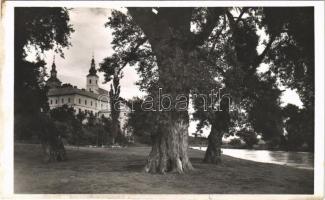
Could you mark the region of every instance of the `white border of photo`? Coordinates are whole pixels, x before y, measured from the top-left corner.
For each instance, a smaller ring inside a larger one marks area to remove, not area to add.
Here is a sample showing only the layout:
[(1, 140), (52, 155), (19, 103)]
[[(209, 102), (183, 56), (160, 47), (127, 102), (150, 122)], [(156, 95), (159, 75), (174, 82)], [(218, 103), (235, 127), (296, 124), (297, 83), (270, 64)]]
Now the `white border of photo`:
[[(1, 80), (0, 97), (1, 108), (0, 117), (0, 125), (1, 131), (0, 142), (0, 184), (3, 198), (8, 199), (24, 199), (28, 198), (43, 199), (60, 199), (64, 198), (83, 199), (91, 198), (132, 199), (271, 199), (322, 199), (324, 196), (324, 99), (324, 1), (5, 1), (2, 6), (1, 33), (4, 32), (4, 39), (2, 34), (0, 40), (1, 44), (0, 59), (2, 65), (0, 69)], [(292, 7), (299, 6), (314, 6), (315, 10), (315, 146), (314, 181), (314, 195), (242, 195), (238, 194), (234, 195), (221, 195), (217, 194), (203, 195), (162, 195), (111, 194), (103, 195), (90, 194), (80, 195), (55, 195), (51, 194), (37, 195), (14, 195), (13, 190), (13, 115), (14, 73), (13, 69), (14, 45), (14, 7), (51, 7), (55, 6), (66, 7), (96, 7), (117, 8), (129, 6), (138, 7), (161, 6), (170, 7), (196, 7), (200, 6), (219, 7), (250, 6), (256, 6), (281, 7), (288, 6)], [(3, 56), (5, 56), (4, 63), (3, 65)]]

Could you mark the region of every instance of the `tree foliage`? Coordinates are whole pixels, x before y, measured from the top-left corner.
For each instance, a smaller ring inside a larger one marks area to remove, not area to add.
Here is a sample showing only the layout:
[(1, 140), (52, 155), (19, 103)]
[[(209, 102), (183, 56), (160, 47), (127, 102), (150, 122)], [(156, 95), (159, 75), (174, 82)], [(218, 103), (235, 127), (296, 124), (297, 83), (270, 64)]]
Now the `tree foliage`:
[[(42, 144), (44, 152), (44, 161), (60, 161), (66, 159), (65, 151), (61, 136), (61, 132), (64, 128), (53, 122), (48, 113), (49, 109), (47, 101), (45, 82), (46, 73), (45, 66), (46, 64), (41, 56), (45, 51), (53, 49), (63, 56), (62, 49), (70, 45), (69, 41), (70, 35), (73, 31), (72, 27), (69, 23), (69, 17), (68, 10), (64, 8), (50, 8), (16, 7), (14, 13), (15, 20), (14, 25), (14, 70), (15, 74), (14, 79), (14, 104), (15, 124), (19, 124), (22, 122), (28, 122), (21, 124), (24, 126), (15, 126), (15, 138), (19, 139), (34, 135), (38, 135)], [(26, 56), (34, 51), (36, 55), (31, 55), (36, 57), (35, 61), (27, 61)]]
[[(36, 119), (36, 117), (41, 110), (48, 111), (45, 82), (46, 73), (45, 72), (45, 67), (46, 63), (41, 59), (41, 54), (48, 50), (54, 49), (63, 56), (63, 52), (62, 49), (67, 47), (70, 45), (69, 40), (70, 36), (73, 31), (72, 27), (69, 23), (69, 17), (68, 10), (64, 8), (49, 8), (17, 7), (14, 14), (15, 18), (15, 34), (14, 38), (15, 52), (14, 61), (15, 75), (14, 79), (15, 83), (14, 90), (14, 101), (15, 119), (22, 119), (23, 120), (27, 118)], [(34, 51), (36, 54), (36, 61), (27, 61), (26, 56)], [(24, 135), (24, 131), (30, 126), (34, 126), (31, 122), (25, 129), (15, 129), (15, 133), (19, 135)], [(17, 116), (22, 115), (21, 118)]]
[[(307, 53), (313, 46), (313, 37), (308, 37), (313, 30), (311, 17), (314, 11), (309, 8), (210, 8), (128, 8), (128, 12), (124, 13), (117, 11), (113, 12), (106, 25), (113, 30), (113, 46), (115, 53), (112, 57), (122, 68), (128, 64), (137, 66), (137, 70), (141, 78), (139, 82), (140, 88), (147, 91), (149, 95), (156, 96), (157, 88), (162, 88), (173, 97), (184, 93), (186, 97), (197, 92), (206, 95), (210, 89), (217, 87), (227, 90), (235, 106), (241, 106), (247, 114), (247, 119), (254, 130), (262, 135), (265, 140), (278, 140), (283, 133), (283, 124), (280, 105), (279, 79), (285, 85), (287, 76), (280, 75), (279, 71), (287, 70), (284, 66), (292, 63), (292, 70), (287, 72), (288, 76), (296, 77), (301, 69), (298, 65), (313, 69), (313, 55)], [(172, 111), (168, 112), (160, 112), (158, 126), (164, 127), (157, 129), (158, 143), (163, 143), (172, 131), (174, 136), (186, 129), (186, 123), (181, 127), (176, 127), (179, 121), (188, 122), (188, 113)], [(298, 90), (309, 100), (303, 102), (307, 105), (312, 100), (313, 92), (313, 87), (311, 83), (314, 77), (310, 70), (305, 70), (307, 78), (290, 78), (287, 85)], [(201, 102), (194, 99), (195, 118), (200, 120), (202, 126), (212, 122), (230, 125), (226, 117), (215, 119), (216, 114), (212, 109), (202, 110)], [(163, 167), (163, 161), (153, 160), (160, 156), (165, 157), (163, 150), (156, 148), (155, 142), (148, 161), (150, 170), (155, 171), (156, 165)], [(271, 66), (268, 71), (262, 75), (258, 73), (258, 68), (263, 61)], [(175, 136), (173, 144), (185, 146), (186, 140), (180, 141)], [(300, 64), (296, 62), (291, 54), (302, 55), (303, 61), (299, 60)], [(263, 42), (258, 30), (265, 30), (267, 37)], [(262, 41), (264, 48), (260, 51), (256, 51)], [(302, 83), (306, 83), (306, 87), (301, 87)], [(219, 102), (210, 102), (210, 106)], [(291, 46), (285, 51), (284, 46)], [(282, 58), (292, 57), (287, 61)], [(305, 28), (309, 31), (300, 31)], [(295, 20), (307, 17), (303, 20)], [(172, 105), (176, 104), (173, 100)], [(180, 155), (176, 153), (176, 157)]]
[(307, 150), (311, 152), (315, 151), (314, 150), (314, 126), (313, 122), (314, 122), (309, 116), (311, 115), (310, 111), (307, 109), (300, 109), (296, 106), (291, 104), (288, 104), (283, 110), (283, 115), (285, 116), (286, 144), (286, 148), (289, 150)]
[(252, 148), (253, 146), (254, 145), (258, 143), (257, 135), (255, 131), (251, 129), (243, 129), (237, 132), (237, 136), (238, 136), (244, 140), (242, 141), (244, 141), (247, 148)]
[(133, 110), (129, 113), (128, 118), (128, 120), (127, 125), (131, 127), (132, 127), (134, 137), (135, 136), (135, 141), (146, 144), (151, 144), (152, 142), (152, 137), (154, 137), (157, 131), (157, 128), (155, 118), (157, 117), (155, 112), (151, 111), (144, 111), (143, 106), (144, 100), (139, 98), (134, 98), (128, 102), (129, 106)]

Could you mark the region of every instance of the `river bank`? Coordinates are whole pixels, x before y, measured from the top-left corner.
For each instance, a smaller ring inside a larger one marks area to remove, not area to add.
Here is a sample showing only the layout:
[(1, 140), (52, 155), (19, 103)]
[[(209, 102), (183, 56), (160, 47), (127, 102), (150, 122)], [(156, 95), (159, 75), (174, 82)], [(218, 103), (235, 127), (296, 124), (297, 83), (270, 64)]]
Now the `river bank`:
[(137, 194), (141, 193), (150, 194), (313, 194), (313, 170), (298, 169), (291, 167), (273, 164), (261, 163), (245, 160), (223, 155), (223, 161), (221, 165), (217, 165), (205, 164), (201, 162), (204, 155), (204, 151), (190, 149), (189, 152), (192, 163), (196, 170), (192, 172), (182, 175), (176, 174), (168, 174), (164, 175), (156, 174), (148, 174), (143, 172), (143, 168), (146, 158), (150, 151), (149, 147), (104, 148), (95, 148), (81, 147), (78, 149), (74, 147), (67, 147), (68, 161), (48, 164), (42, 163), (41, 154), (41, 147), (38, 145), (16, 144), (14, 158), (14, 189), (15, 193), (49, 193), (56, 194), (79, 193), (84, 194), (97, 193), (106, 194), (120, 193)]

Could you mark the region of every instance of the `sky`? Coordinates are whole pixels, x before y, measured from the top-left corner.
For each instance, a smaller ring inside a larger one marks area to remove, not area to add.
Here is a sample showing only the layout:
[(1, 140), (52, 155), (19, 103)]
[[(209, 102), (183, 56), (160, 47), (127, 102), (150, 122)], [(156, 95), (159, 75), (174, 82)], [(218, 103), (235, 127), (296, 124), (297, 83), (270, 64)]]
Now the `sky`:
[[(79, 88), (86, 88), (86, 76), (90, 67), (91, 58), (93, 53), (94, 55), (97, 69), (99, 64), (106, 57), (112, 55), (113, 51), (111, 44), (112, 38), (112, 32), (103, 25), (108, 21), (111, 11), (112, 10), (105, 8), (73, 8), (70, 12), (70, 22), (75, 30), (71, 37), (72, 46), (68, 49), (64, 49), (65, 58), (62, 58), (58, 55), (55, 56), (55, 61), (58, 73), (58, 78), (64, 83), (69, 83), (78, 87)], [(139, 77), (135, 69), (128, 66), (123, 69), (124, 76), (121, 80), (121, 97), (128, 99), (137, 96), (141, 96), (145, 95), (135, 84)], [(282, 87), (285, 90), (281, 96), (282, 105), (286, 105), (287, 103), (291, 103), (301, 107), (302, 104), (296, 92), (292, 90)], [(49, 51), (45, 53), (45, 60), (47, 63), (47, 72), (50, 73), (54, 52)], [(104, 82), (103, 73), (98, 73), (100, 79), (99, 83), (100, 87), (109, 90), (109, 84)], [(268, 70), (268, 65), (262, 64), (258, 69), (258, 73), (262, 73)], [(190, 133), (194, 133), (196, 128), (196, 123), (192, 122), (189, 129)], [(257, 33), (264, 39), (268, 39), (262, 29)], [(262, 40), (257, 49), (260, 53), (263, 49)], [(209, 129), (204, 129), (204, 135), (208, 135)]]
[[(105, 57), (112, 55), (113, 51), (111, 44), (112, 38), (111, 31), (103, 25), (108, 21), (111, 10), (110, 9), (96, 8), (75, 8), (70, 11), (70, 22), (75, 30), (75, 31), (71, 36), (71, 42), (72, 46), (68, 49), (64, 49), (64, 58), (62, 58), (57, 54), (55, 57), (55, 61), (58, 73), (58, 78), (64, 83), (69, 83), (76, 86), (79, 88), (86, 88), (86, 76), (90, 67), (92, 56), (94, 54), (97, 69), (99, 67), (98, 63), (102, 62)], [(121, 96), (128, 99), (137, 96), (141, 96), (145, 93), (140, 92), (135, 83), (139, 78), (135, 69), (127, 66), (123, 71), (124, 75), (123, 79), (121, 79)], [(48, 51), (45, 55), (45, 59), (47, 63), (47, 71), (50, 75), (51, 65), (52, 65), (54, 52)], [(103, 73), (98, 73), (99, 77), (99, 83), (100, 87), (109, 90), (109, 83), (104, 84), (104, 78)]]

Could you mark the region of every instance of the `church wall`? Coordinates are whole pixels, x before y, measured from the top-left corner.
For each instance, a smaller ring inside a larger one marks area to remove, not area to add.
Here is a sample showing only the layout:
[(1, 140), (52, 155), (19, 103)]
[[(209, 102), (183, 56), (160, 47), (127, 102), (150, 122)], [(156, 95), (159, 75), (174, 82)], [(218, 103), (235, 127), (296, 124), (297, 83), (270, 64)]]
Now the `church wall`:
[(107, 102), (103, 102), (96, 99), (91, 98), (76, 94), (74, 99), (75, 107), (76, 109), (77, 107), (77, 112), (79, 112), (79, 109), (84, 112), (86, 110), (91, 111), (94, 113), (96, 113), (103, 109), (101, 108), (106, 108), (107, 106)]
[(60, 107), (66, 104), (66, 105), (73, 106), (74, 102), (74, 95), (65, 95), (63, 96), (54, 96), (48, 97), (48, 101), (50, 108), (51, 109), (55, 108)]
[(93, 112), (91, 113), (96, 114), (100, 111), (108, 108), (108, 102), (99, 101), (99, 100), (81, 95), (77, 94), (76, 94), (71, 95), (53, 96), (52, 96), (48, 98), (50, 109), (56, 108), (61, 106), (66, 105), (70, 106), (74, 108), (77, 114), (81, 111), (83, 112), (87, 111), (88, 112)]

